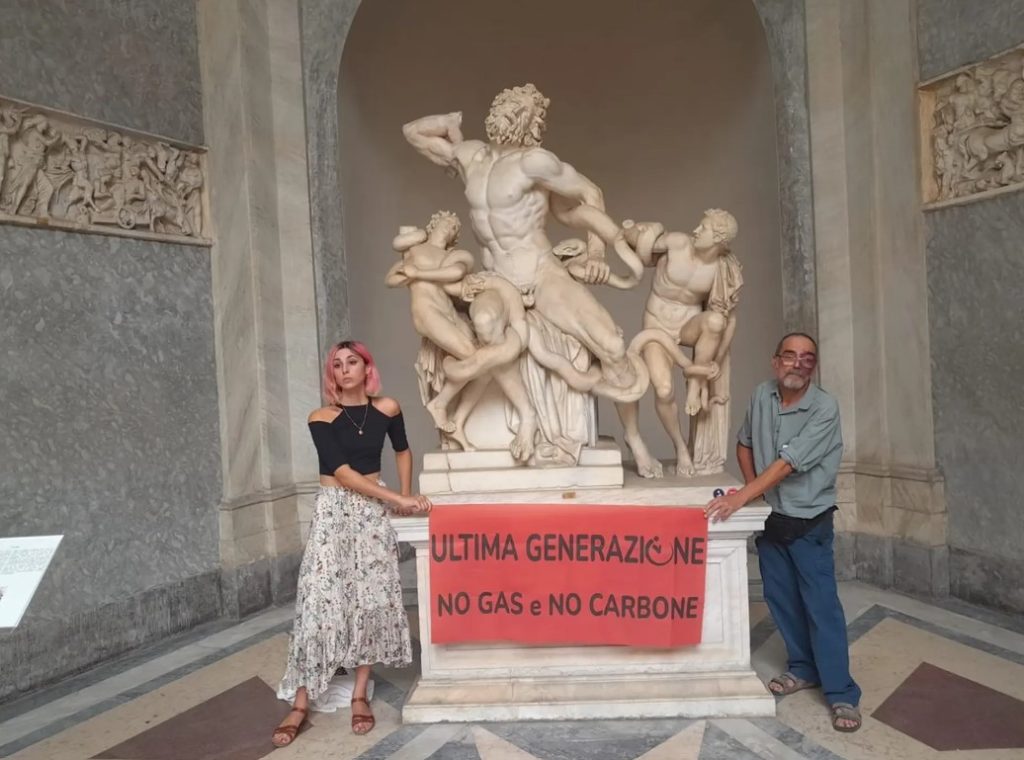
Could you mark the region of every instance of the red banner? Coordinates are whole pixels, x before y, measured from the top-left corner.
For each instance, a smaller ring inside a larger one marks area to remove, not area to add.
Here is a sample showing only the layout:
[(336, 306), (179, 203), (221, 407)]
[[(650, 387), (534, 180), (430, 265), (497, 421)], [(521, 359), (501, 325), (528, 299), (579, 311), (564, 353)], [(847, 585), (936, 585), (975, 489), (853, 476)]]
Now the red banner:
[(708, 523), (701, 508), (586, 505), (486, 505), (435, 506), (430, 516), (430, 571), (431, 639), (433, 643), (500, 641), (542, 644), (604, 644), (669, 647), (700, 643), (704, 602)]

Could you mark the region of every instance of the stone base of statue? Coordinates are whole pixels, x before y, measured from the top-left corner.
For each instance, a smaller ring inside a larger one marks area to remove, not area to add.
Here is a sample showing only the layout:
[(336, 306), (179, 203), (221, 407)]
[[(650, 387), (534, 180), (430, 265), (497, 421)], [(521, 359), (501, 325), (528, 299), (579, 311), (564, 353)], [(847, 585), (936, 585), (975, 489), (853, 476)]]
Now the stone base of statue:
[(425, 453), (419, 481), (419, 492), (432, 496), (443, 494), (464, 494), (507, 491), (621, 487), (625, 478), (620, 447), (611, 439), (600, 438), (595, 446), (582, 448), (578, 464), (570, 465), (527, 468), (516, 463), (508, 450), (439, 451)]
[(572, 438), (566, 437), (561, 446), (551, 445), (545, 433), (557, 439), (542, 423), (531, 461), (525, 465), (515, 461), (510, 450), (519, 422), (510, 416), (509, 408), (499, 390), (492, 385), (470, 415), (464, 431), (475, 446), (475, 450), (439, 449), (425, 454), (418, 483), (420, 493), (431, 495), (462, 493), (481, 493), (545, 489), (562, 490), (621, 487), (624, 479), (621, 449), (613, 438), (596, 436), (596, 402), (580, 395)]
[[(410, 542), (416, 548), (417, 588), (422, 670), (402, 709), (403, 722), (414, 723), (633, 718), (775, 716), (775, 700), (751, 668), (747, 562), (747, 538), (762, 529), (770, 508), (762, 502), (744, 508), (725, 522), (709, 525), (702, 643), (674, 649), (635, 648), (623, 646), (536, 646), (508, 643), (438, 645), (431, 643), (428, 518), (394, 518), (399, 540)], [(434, 498), (435, 504), (483, 504), (510, 505), (553, 502), (592, 504), (695, 506), (709, 502), (714, 489), (739, 486), (730, 476), (645, 481), (627, 471), (624, 487), (591, 490), (572, 496), (547, 491), (458, 493)], [(533, 480), (539, 472), (532, 470), (522, 476)]]

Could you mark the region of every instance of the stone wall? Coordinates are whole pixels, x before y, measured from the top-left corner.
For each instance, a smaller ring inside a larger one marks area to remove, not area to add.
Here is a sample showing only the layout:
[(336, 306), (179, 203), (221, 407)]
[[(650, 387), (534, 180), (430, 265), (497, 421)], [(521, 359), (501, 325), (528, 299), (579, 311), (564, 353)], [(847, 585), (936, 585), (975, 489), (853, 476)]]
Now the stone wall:
[[(0, 632), (0, 699), (68, 674), (131, 648), (218, 616), (221, 611), (217, 509), (221, 486), (210, 252), (207, 248), (0, 225), (0, 346), (2, 353), (0, 452), (0, 536), (64, 533), (64, 541), (19, 628)], [(0, 94), (193, 144), (203, 143), (202, 101), (194, 3), (161, 0), (69, 2), (58, 0), (0, 0)]]
[[(945, 476), (949, 519), (950, 589), (953, 595), (985, 604), (1024, 612), (1024, 520), (1020, 519), (1024, 483), (1019, 439), (1024, 420), (1020, 382), (1024, 372), (1024, 331), (1021, 302), (1024, 285), (1024, 260), (1021, 256), (1021, 242), (1024, 237), (1024, 194), (1019, 191), (996, 197), (977, 199), (925, 212), (936, 456)], [(982, 4), (966, 0), (919, 0), (917, 15), (920, 80), (930, 80), (993, 57), (1010, 48), (1024, 44), (1024, 0), (990, 0)]]
[(839, 479), (837, 566), (842, 575), (918, 593), (942, 595), (948, 592), (946, 514), (942, 479), (935, 466), (928, 327), (928, 296), (917, 156), (918, 147), (917, 62), (914, 53), (913, 0), (818, 0), (807, 4), (809, 74), (818, 305), (822, 384), (839, 399), (843, 422), (844, 460)]

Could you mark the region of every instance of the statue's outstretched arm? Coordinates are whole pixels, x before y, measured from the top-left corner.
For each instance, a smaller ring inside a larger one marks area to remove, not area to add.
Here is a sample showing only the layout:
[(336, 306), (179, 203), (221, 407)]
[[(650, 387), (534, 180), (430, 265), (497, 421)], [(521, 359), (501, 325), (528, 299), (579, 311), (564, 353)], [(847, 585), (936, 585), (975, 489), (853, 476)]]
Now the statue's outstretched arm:
[(611, 241), (618, 233), (618, 226), (606, 215), (603, 194), (599, 187), (567, 163), (560, 160), (552, 153), (543, 149), (535, 149), (524, 154), (522, 166), (524, 173), (552, 195), (550, 209), (556, 219), (570, 227), (588, 233), (588, 253), (592, 259), (603, 259), (606, 243)]
[(562, 161), (549, 151), (542, 149), (534, 149), (524, 154), (522, 167), (524, 172), (541, 186), (553, 193), (571, 202), (586, 204), (601, 211), (605, 210), (603, 194), (599, 187), (566, 162)]
[(421, 154), (437, 165), (448, 167), (452, 165), (456, 158), (456, 147), (463, 142), (461, 128), (462, 112), (454, 112), (447, 114), (426, 116), (403, 125), (403, 133), (407, 141)]

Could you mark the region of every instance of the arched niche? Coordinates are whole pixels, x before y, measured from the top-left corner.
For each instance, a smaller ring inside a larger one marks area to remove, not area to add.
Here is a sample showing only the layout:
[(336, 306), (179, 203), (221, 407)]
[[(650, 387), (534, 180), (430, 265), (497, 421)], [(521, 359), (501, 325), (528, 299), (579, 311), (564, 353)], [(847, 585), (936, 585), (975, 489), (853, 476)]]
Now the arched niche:
[[(447, 207), (466, 217), (460, 184), (415, 154), (402, 138), (400, 124), (423, 114), (463, 110), (465, 134), (479, 137), (489, 100), (503, 87), (533, 80), (552, 101), (545, 144), (601, 186), (612, 217), (662, 221), (671, 229), (691, 230), (708, 204), (735, 212), (742, 228), (735, 249), (745, 267), (746, 283), (734, 356), (734, 426), (753, 384), (763, 376), (770, 345), (784, 327), (814, 328), (813, 255), (805, 99), (796, 88), (803, 78), (803, 17), (793, 4), (739, 0), (662, 1), (633, 5), (610, 3), (528, 1), (509, 6), (460, 0), (366, 0), (304, 0), (302, 22), (313, 233), (321, 347), (343, 335), (357, 334), (376, 348), (389, 391), (410, 404), (418, 398), (411, 366), (418, 342), (408, 318), (408, 293), (387, 290), (381, 281), (395, 258), (389, 243), (399, 224), (424, 224), (434, 210)], [(602, 288), (599, 295), (629, 336), (639, 328), (648, 281), (626, 294)], [(647, 400), (642, 408), (644, 433), (658, 455), (669, 456), (670, 448)], [(435, 443), (425, 414), (408, 415), (411, 438), (420, 450)], [(607, 405), (600, 409), (602, 433), (619, 433), (614, 411)], [(461, 242), (476, 252), (468, 228)]]

